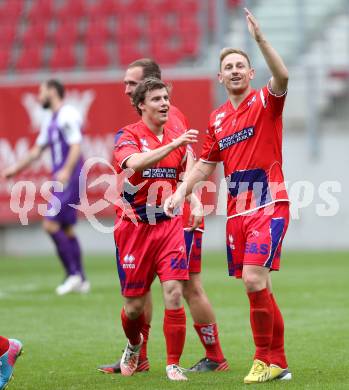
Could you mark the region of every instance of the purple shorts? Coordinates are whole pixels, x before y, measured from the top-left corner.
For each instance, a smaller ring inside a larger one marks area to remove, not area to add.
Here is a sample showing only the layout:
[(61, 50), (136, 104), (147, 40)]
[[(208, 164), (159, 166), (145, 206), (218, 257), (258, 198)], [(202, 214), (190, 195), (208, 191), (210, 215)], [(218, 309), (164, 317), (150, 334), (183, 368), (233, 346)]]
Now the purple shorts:
[(74, 225), (77, 221), (77, 210), (70, 205), (76, 205), (80, 203), (79, 190), (79, 178), (73, 178), (66, 187), (63, 192), (53, 192), (51, 201), (48, 204), (48, 211), (45, 217), (50, 220), (55, 221), (63, 226)]

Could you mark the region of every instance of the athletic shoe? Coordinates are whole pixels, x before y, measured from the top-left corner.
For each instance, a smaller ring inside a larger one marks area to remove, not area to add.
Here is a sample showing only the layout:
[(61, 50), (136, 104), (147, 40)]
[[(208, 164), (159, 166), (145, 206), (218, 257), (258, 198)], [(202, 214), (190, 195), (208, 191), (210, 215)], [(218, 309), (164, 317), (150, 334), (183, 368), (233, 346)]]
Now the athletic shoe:
[(173, 364), (171, 365), (167, 365), (166, 370), (167, 378), (173, 381), (187, 381), (188, 379), (183, 372), (185, 370), (177, 365)]
[(91, 289), (91, 285), (89, 281), (88, 280), (84, 280), (74, 291), (78, 293), (85, 294), (89, 293)]
[(253, 363), (252, 367), (248, 375), (244, 378), (244, 382), (245, 384), (249, 384), (267, 382), (270, 378), (270, 369), (268, 365), (267, 364), (260, 360), (256, 359)]
[(56, 288), (56, 293), (61, 296), (69, 293), (77, 291), (81, 286), (83, 282), (82, 281), (81, 275), (71, 275), (66, 278), (64, 282)]
[(223, 371), (228, 371), (229, 369), (228, 363), (225, 359), (221, 362), (219, 363), (210, 359), (205, 357), (198, 362), (189, 369), (188, 371), (193, 372), (202, 372)]
[(286, 368), (284, 369), (276, 365), (272, 364), (270, 366), (270, 379), (268, 380), (291, 380), (292, 378), (292, 373)]
[(137, 345), (136, 346), (132, 346), (128, 340), (125, 351), (123, 353), (120, 364), (121, 375), (126, 376), (130, 376), (134, 374), (134, 373), (137, 369), (139, 358), (140, 352), (143, 342), (143, 336), (144, 335), (140, 334), (141, 338), (141, 342)]
[[(119, 360), (113, 364), (103, 365), (99, 367), (98, 368), (99, 371), (108, 374), (114, 374), (121, 373), (120, 364), (121, 360)], [(147, 358), (146, 359), (138, 361), (136, 372), (148, 372), (150, 367), (149, 362)]]
[(9, 348), (7, 352), (3, 354), (0, 358), (0, 390), (2, 390), (6, 388), (9, 382), (13, 376), (14, 365), (17, 359), (21, 355), (23, 348), (22, 344), (19, 340), (13, 339), (9, 339)]

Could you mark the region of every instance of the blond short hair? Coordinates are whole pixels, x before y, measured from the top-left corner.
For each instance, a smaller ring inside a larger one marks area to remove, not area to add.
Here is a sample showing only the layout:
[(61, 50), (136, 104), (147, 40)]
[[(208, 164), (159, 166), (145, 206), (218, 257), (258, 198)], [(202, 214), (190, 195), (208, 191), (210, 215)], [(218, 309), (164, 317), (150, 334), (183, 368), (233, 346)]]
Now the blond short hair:
[(247, 54), (243, 51), (239, 49), (231, 48), (223, 48), (220, 53), (220, 69), (222, 64), (222, 63), (225, 58), (226, 57), (231, 54), (237, 54), (241, 55), (246, 58), (247, 61), (250, 68), (251, 68), (251, 65), (250, 60)]

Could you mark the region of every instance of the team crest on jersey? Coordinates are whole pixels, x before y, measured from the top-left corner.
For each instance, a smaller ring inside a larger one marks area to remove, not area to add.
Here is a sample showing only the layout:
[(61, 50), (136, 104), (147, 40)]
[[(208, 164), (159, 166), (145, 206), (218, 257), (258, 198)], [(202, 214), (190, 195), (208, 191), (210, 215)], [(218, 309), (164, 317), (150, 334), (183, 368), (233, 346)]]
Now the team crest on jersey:
[(213, 125), (215, 129), (214, 132), (216, 134), (220, 133), (223, 129), (221, 126), (222, 120), (224, 118), (225, 114), (225, 112), (223, 112), (216, 115), (215, 121)]
[(140, 141), (142, 145), (141, 147), (141, 151), (144, 152), (148, 152), (152, 150), (147, 146), (149, 146), (147, 140), (145, 138), (141, 138)]
[(124, 259), (124, 264), (122, 265), (123, 269), (135, 269), (135, 257), (131, 254), (127, 254), (126, 256), (125, 254), (123, 261)]
[(256, 95), (254, 95), (250, 101), (248, 101), (247, 105), (250, 107), (256, 100)]

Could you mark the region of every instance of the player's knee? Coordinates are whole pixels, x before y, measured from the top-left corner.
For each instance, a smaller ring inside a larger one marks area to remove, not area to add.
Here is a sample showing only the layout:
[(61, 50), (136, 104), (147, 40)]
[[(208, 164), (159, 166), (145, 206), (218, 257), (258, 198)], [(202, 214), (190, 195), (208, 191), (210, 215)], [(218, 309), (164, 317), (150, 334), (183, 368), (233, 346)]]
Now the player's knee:
[(144, 305), (141, 301), (135, 300), (130, 300), (127, 302), (125, 302), (125, 310), (127, 317), (131, 319), (135, 319), (139, 317), (142, 313), (144, 310)]
[(199, 283), (189, 283), (192, 281), (189, 281), (184, 284), (183, 292), (183, 296), (187, 302), (198, 300), (202, 300), (205, 296), (205, 294), (201, 284)]
[(264, 279), (260, 277), (260, 275), (253, 273), (246, 273), (245, 275), (244, 273), (242, 278), (247, 291), (250, 292), (257, 291), (261, 290), (266, 287), (265, 285), (265, 281)]
[(166, 292), (165, 297), (165, 303), (167, 308), (171, 308), (175, 309), (176, 308), (180, 308), (182, 304), (182, 296), (183, 296), (182, 292), (182, 288), (179, 286), (174, 286)]

